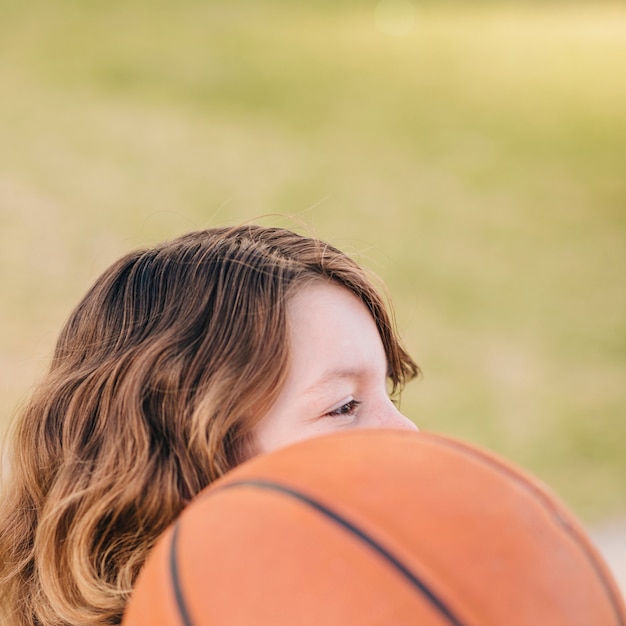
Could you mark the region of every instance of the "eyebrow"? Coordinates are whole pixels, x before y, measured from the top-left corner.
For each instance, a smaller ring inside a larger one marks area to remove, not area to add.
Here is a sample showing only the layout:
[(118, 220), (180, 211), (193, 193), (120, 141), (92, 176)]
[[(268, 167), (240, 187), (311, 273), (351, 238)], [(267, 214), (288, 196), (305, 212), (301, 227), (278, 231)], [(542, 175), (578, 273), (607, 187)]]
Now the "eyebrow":
[(357, 379), (362, 377), (370, 371), (358, 368), (338, 368), (336, 369), (331, 369), (326, 371), (301, 393), (305, 396), (310, 395), (319, 389), (326, 386), (336, 380)]

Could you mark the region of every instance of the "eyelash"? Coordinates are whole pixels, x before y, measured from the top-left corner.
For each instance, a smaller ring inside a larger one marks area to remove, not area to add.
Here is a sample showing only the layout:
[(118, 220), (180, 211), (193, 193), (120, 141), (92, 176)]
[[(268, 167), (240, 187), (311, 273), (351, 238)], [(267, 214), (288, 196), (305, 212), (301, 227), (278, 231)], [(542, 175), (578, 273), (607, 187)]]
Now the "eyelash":
[(357, 408), (361, 405), (361, 401), (355, 400), (353, 399), (337, 408), (325, 414), (332, 417), (338, 417), (347, 415), (352, 416), (356, 414)]

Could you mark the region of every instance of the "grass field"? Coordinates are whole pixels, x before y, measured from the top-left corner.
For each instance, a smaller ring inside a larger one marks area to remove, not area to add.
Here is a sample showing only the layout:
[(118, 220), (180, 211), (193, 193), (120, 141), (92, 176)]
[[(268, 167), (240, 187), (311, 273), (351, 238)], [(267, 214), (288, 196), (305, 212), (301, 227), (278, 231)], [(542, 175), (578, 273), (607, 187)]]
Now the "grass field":
[(233, 1), (222, 3), (186, 0), (30, 1), (15, 4), (0, 0), (0, 422), (3, 431), (35, 378), (42, 373), (61, 322), (97, 275), (123, 252), (192, 229), (252, 219), (316, 233), (350, 252), (384, 279), (394, 300), (399, 328), (425, 375), (405, 391), (402, 409), (423, 428), (447, 432), (487, 445), (539, 474), (588, 521), (626, 513), (626, 53), (626, 6), (622, 3), (425, 3)]

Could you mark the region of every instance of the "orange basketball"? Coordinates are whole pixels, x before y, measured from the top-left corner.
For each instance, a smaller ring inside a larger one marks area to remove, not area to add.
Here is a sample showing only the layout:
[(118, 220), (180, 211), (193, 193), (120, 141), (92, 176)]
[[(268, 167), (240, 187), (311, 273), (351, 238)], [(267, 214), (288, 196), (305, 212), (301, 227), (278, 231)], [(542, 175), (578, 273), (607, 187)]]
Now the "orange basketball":
[(361, 430), (312, 439), (249, 461), (209, 487), (188, 507), (158, 543), (139, 578), (122, 625), (128, 626), (626, 626), (626, 611), (619, 592), (599, 554), (573, 515), (533, 478), (517, 468), (473, 446), (440, 436), (396, 431)]

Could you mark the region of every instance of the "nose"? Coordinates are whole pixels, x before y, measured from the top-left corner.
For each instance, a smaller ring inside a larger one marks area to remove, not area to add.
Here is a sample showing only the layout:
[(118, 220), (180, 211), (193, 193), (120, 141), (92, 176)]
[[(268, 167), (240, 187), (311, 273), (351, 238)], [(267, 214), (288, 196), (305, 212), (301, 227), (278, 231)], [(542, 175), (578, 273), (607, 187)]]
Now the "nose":
[(377, 426), (381, 428), (386, 428), (408, 430), (418, 430), (418, 427), (409, 419), (401, 413), (391, 401), (388, 402), (385, 407), (378, 416), (379, 418)]

